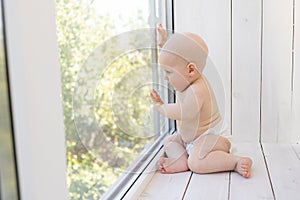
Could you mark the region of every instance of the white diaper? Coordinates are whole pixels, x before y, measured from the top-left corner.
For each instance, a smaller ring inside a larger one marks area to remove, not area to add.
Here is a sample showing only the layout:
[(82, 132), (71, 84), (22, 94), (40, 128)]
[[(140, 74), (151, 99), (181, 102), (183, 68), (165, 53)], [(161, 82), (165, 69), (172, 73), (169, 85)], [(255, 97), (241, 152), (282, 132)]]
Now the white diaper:
[(227, 123), (222, 120), (221, 120), (217, 125), (209, 129), (196, 138), (195, 140), (189, 143), (186, 143), (186, 144), (185, 148), (188, 155), (189, 155), (194, 145), (197, 141), (203, 137), (208, 134), (213, 134), (222, 136), (228, 138), (231, 136), (229, 128)]

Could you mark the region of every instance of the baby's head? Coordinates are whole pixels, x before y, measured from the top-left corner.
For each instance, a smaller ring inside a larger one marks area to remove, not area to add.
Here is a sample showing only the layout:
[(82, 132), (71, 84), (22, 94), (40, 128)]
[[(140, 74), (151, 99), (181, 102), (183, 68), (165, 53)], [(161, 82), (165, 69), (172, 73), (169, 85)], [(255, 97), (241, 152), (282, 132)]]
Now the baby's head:
[(198, 36), (194, 34), (190, 33), (186, 33), (182, 34), (177, 33), (172, 35), (162, 48), (159, 59), (161, 66), (165, 72), (165, 78), (176, 91), (183, 92), (191, 84), (195, 81), (200, 78), (203, 70), (205, 66), (208, 53), (208, 49), (204, 41)]
[(203, 73), (202, 72), (206, 64), (206, 60), (208, 55), (208, 48), (206, 44), (203, 39), (199, 36), (195, 34), (191, 33), (175, 33), (170, 37), (162, 48), (160, 56), (160, 59), (164, 59), (163, 60), (167, 59), (180, 62), (190, 63), (194, 63), (199, 73)]

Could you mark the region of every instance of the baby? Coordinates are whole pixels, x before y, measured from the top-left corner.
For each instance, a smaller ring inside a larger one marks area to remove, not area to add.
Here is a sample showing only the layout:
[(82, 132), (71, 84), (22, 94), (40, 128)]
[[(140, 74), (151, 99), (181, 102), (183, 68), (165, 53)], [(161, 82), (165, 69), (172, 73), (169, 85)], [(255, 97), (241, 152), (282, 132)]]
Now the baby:
[(190, 170), (196, 173), (210, 173), (228, 171), (234, 170), (244, 177), (249, 178), (252, 161), (250, 158), (237, 156), (230, 154), (231, 143), (226, 137), (220, 136), (226, 131), (223, 127), (223, 123), (213, 91), (202, 72), (206, 64), (206, 60), (208, 55), (208, 48), (203, 39), (197, 35), (190, 33), (179, 34), (175, 32), (167, 41), (167, 34), (160, 24), (158, 31), (161, 36), (161, 41), (159, 45), (161, 49), (159, 60), (161, 66), (165, 72), (165, 78), (176, 91), (176, 103), (164, 103), (156, 91), (152, 90), (150, 95), (154, 103), (154, 108), (161, 114), (166, 117), (177, 121), (178, 127), (178, 132), (165, 138), (164, 145), (164, 149), (167, 157), (161, 157), (158, 163), (158, 167), (161, 173), (175, 173)]

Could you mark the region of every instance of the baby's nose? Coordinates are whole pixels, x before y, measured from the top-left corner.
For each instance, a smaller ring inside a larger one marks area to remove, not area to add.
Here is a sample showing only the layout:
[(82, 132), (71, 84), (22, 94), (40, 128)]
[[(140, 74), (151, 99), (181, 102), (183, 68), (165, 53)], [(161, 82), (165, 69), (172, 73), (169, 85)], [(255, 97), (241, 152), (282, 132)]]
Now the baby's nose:
[(168, 77), (166, 75), (164, 79), (167, 81), (169, 81)]

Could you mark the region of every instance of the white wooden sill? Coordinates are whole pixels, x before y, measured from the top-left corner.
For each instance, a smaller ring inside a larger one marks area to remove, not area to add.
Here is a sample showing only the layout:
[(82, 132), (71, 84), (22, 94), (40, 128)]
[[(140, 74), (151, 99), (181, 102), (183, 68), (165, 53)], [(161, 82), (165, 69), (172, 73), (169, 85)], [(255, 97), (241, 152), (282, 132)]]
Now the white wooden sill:
[(247, 143), (236, 143), (232, 145), (232, 154), (250, 156), (253, 160), (252, 175), (250, 179), (244, 178), (234, 172), (228, 172), (202, 175), (193, 173), (189, 171), (188, 172), (173, 174), (161, 174), (155, 171), (155, 166), (158, 159), (162, 154), (162, 149), (159, 153), (136, 182), (123, 199), (130, 200), (136, 199), (143, 200), (177, 199), (196, 200), (216, 200), (220, 199), (233, 200), (241, 200), (247, 199), (251, 200), (262, 199), (287, 199), (291, 200), (296, 199), (300, 199), (299, 195), (300, 181), (300, 144), (293, 144)]

